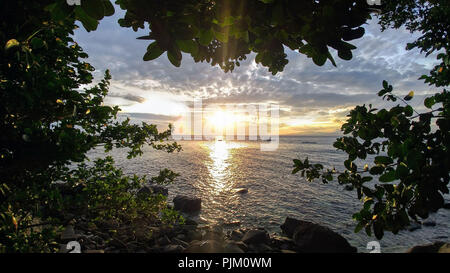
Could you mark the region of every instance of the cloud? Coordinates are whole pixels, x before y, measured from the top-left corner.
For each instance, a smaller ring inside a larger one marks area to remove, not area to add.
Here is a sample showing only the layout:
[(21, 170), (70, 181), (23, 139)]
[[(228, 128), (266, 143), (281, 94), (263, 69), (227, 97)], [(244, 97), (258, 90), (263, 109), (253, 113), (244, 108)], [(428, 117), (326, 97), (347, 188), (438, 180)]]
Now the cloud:
[[(378, 107), (387, 106), (386, 102), (381, 101), (376, 94), (381, 88), (382, 81), (387, 80), (394, 86), (395, 92), (402, 94), (414, 90), (418, 98), (412, 102), (413, 106), (422, 106), (423, 96), (437, 91), (417, 80), (423, 74), (427, 73), (436, 62), (434, 54), (426, 58), (417, 50), (405, 51), (406, 43), (413, 41), (418, 37), (403, 29), (380, 32), (376, 19), (365, 25), (366, 33), (364, 37), (352, 42), (358, 47), (351, 61), (340, 60), (333, 51), (337, 67), (332, 66), (328, 61), (322, 68), (317, 66), (303, 54), (286, 49), (289, 61), (285, 71), (274, 76), (266, 68), (254, 63), (255, 54), (251, 54), (231, 73), (225, 73), (218, 67), (213, 67), (207, 63), (195, 63), (190, 56), (183, 54), (181, 67), (177, 68), (170, 64), (165, 53), (154, 61), (144, 62), (142, 58), (149, 41), (136, 40), (136, 37), (149, 34), (147, 30), (134, 31), (119, 26), (117, 20), (123, 16), (123, 11), (116, 7), (116, 15), (103, 19), (97, 31), (87, 33), (81, 28), (75, 32), (75, 40), (90, 54), (89, 61), (99, 70), (96, 75), (100, 76), (103, 71), (109, 68), (113, 77), (108, 102), (118, 104), (125, 109), (137, 109), (159, 115), (164, 114), (176, 116), (181, 103), (187, 104), (195, 97), (202, 97), (205, 104), (245, 104), (275, 102), (280, 104), (283, 121), (294, 120), (301, 121), (301, 117), (307, 117), (318, 124), (328, 122), (326, 132), (339, 129), (338, 121), (345, 119), (346, 112), (329, 112), (333, 109), (351, 109), (352, 106), (371, 103)], [(290, 131), (304, 132), (309, 126), (291, 125)], [(319, 132), (321, 128), (315, 128), (312, 132)]]
[(146, 101), (146, 99), (140, 96), (134, 95), (129, 93), (125, 94), (115, 93), (110, 93), (109, 96), (112, 97), (122, 98), (129, 101), (135, 102), (142, 103)]

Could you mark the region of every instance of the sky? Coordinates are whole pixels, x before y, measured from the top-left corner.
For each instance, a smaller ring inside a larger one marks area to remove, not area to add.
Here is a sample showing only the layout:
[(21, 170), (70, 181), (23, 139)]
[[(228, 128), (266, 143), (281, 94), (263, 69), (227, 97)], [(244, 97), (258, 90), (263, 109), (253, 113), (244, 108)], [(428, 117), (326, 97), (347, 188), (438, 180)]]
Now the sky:
[(96, 31), (87, 32), (81, 27), (75, 31), (74, 39), (89, 55), (88, 61), (97, 69), (94, 73), (96, 80), (100, 80), (105, 70), (109, 69), (112, 76), (110, 91), (105, 101), (107, 105), (119, 105), (123, 115), (156, 124), (161, 128), (165, 128), (168, 123), (175, 123), (185, 111), (189, 111), (194, 98), (201, 98), (206, 111), (212, 113), (211, 122), (218, 122), (217, 116), (224, 119), (231, 117), (225, 110), (217, 111), (227, 105), (279, 105), (279, 134), (312, 135), (338, 135), (340, 127), (350, 110), (357, 105), (372, 104), (377, 107), (393, 106), (393, 103), (383, 102), (376, 94), (381, 89), (382, 81), (386, 80), (393, 85), (396, 94), (404, 96), (410, 91), (414, 91), (415, 97), (410, 104), (414, 107), (422, 108), (425, 95), (438, 91), (416, 79), (427, 72), (437, 63), (434, 54), (426, 58), (416, 49), (409, 51), (405, 50), (406, 44), (415, 40), (419, 34), (412, 34), (404, 29), (380, 31), (376, 17), (364, 25), (365, 34), (362, 38), (349, 42), (358, 47), (353, 53), (353, 59), (349, 61), (339, 59), (332, 48), (332, 54), (337, 64), (336, 68), (328, 62), (322, 67), (317, 66), (304, 55), (286, 48), (289, 62), (283, 71), (274, 76), (264, 67), (255, 63), (253, 53), (231, 73), (226, 73), (217, 66), (213, 67), (207, 63), (195, 63), (190, 56), (183, 53), (182, 65), (177, 68), (170, 64), (165, 53), (151, 62), (144, 62), (142, 58), (150, 41), (135, 39), (140, 36), (148, 35), (148, 29), (135, 32), (130, 28), (121, 28), (116, 21), (125, 14), (118, 6), (114, 16), (104, 18)]

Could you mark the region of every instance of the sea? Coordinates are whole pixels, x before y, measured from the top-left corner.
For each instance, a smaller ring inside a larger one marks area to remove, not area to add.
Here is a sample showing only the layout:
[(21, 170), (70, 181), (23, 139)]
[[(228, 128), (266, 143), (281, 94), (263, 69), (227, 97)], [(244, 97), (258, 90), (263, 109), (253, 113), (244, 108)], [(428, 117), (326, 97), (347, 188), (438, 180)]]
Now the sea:
[[(213, 140), (207, 141), (178, 141), (183, 151), (170, 153), (145, 147), (143, 156), (128, 160), (126, 149), (115, 149), (111, 153), (119, 167), (128, 175), (145, 175), (149, 177), (156, 176), (161, 169), (168, 168), (180, 175), (175, 182), (167, 186), (169, 190), (169, 203), (177, 195), (195, 196), (202, 199), (202, 208), (199, 214), (189, 216), (203, 225), (221, 225), (226, 228), (245, 227), (263, 227), (271, 233), (281, 233), (280, 226), (287, 216), (320, 224), (328, 227), (345, 237), (350, 244), (358, 248), (358, 252), (370, 252), (367, 245), (374, 241), (378, 241), (382, 252), (403, 252), (415, 245), (431, 243), (437, 241), (448, 241), (450, 236), (450, 210), (442, 209), (425, 220), (428, 225), (420, 225), (413, 231), (405, 230), (395, 235), (387, 231), (380, 242), (374, 237), (369, 237), (364, 230), (354, 234), (356, 223), (351, 216), (360, 210), (362, 203), (357, 198), (355, 191), (347, 191), (335, 181), (324, 185), (321, 181), (308, 182), (298, 174), (292, 174), (293, 159), (303, 159), (308, 157), (310, 162), (321, 163), (326, 167), (344, 170), (343, 162), (346, 158), (346, 154), (335, 149), (332, 145), (337, 136), (280, 136), (278, 148), (272, 151), (263, 151), (261, 147), (262, 141)], [(88, 155), (93, 158), (104, 156), (103, 150), (96, 149)], [(245, 194), (237, 191), (242, 188), (249, 189)], [(446, 203), (450, 199), (447, 194)]]

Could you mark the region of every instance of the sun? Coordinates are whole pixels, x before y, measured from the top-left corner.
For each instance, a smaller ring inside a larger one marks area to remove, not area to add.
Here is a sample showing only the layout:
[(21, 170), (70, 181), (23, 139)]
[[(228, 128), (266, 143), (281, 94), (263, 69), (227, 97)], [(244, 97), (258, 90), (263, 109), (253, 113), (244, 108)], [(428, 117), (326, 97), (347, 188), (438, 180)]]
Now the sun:
[(220, 134), (222, 133), (224, 129), (234, 128), (234, 124), (236, 120), (235, 114), (232, 112), (222, 110), (218, 110), (216, 111), (215, 111), (210, 115), (206, 117), (206, 121), (208, 125), (212, 127), (216, 133)]

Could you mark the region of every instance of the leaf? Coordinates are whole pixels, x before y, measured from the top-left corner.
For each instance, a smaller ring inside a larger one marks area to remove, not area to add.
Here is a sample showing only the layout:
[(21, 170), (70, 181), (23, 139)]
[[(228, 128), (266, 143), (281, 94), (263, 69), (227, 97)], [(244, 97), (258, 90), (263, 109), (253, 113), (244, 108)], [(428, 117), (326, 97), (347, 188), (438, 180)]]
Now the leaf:
[(410, 91), (407, 96), (404, 97), (404, 100), (407, 101), (411, 100), (412, 99), (414, 95), (414, 91)]
[(86, 13), (88, 15), (93, 18), (97, 20), (101, 20), (104, 16), (105, 12), (105, 8), (104, 4), (102, 0), (84, 0), (82, 1), (81, 2), (81, 7)]
[(174, 66), (179, 67), (180, 67), (181, 63), (181, 59), (180, 59), (174, 54), (170, 51), (167, 51), (167, 56), (169, 60)]
[(76, 19), (78, 19), (82, 23), (84, 28), (89, 32), (97, 29), (99, 22), (95, 19), (90, 16), (79, 6), (78, 6), (73, 10), (75, 11)]
[(12, 222), (16, 230), (18, 229), (18, 223), (15, 217), (13, 216), (11, 216), (12, 220)]
[(408, 105), (404, 108), (404, 112), (407, 117), (409, 117), (413, 115), (413, 108), (409, 105)]
[(44, 41), (42, 39), (35, 37), (30, 41), (32, 42), (30, 42), (33, 48), (36, 49), (42, 48), (44, 45)]
[(313, 56), (313, 59), (312, 57), (314, 63), (319, 66), (323, 66), (325, 63), (327, 59), (327, 56), (323, 54), (317, 54)]
[(375, 163), (378, 164), (382, 164), (386, 165), (394, 163), (393, 162), (392, 158), (385, 156), (376, 156), (374, 160)]
[(380, 240), (381, 240), (384, 234), (383, 226), (381, 221), (377, 220), (373, 223), (373, 225), (374, 233), (377, 239)]
[(379, 177), (379, 181), (384, 183), (391, 182), (395, 180), (397, 176), (396, 175), (396, 171), (394, 170), (392, 170), (384, 174)]
[(384, 89), (388, 89), (388, 82), (385, 80), (383, 80), (382, 84)]
[(113, 4), (108, 0), (103, 0), (104, 10), (104, 16), (111, 16), (115, 13), (115, 9)]
[(158, 45), (156, 41), (155, 41), (148, 46), (147, 51), (143, 58), (144, 61), (149, 61), (157, 58), (165, 52), (158, 46)]
[(198, 51), (198, 47), (196, 43), (194, 41), (190, 40), (177, 40), (176, 43), (180, 50), (184, 52), (193, 54), (195, 55)]
[(338, 50), (338, 55), (341, 59), (346, 60), (351, 60), (352, 58), (352, 54), (351, 50), (348, 49)]
[(10, 39), (10, 41), (9, 39), (5, 45), (5, 50), (8, 50), (15, 47), (19, 46), (21, 44), (15, 39)]
[(429, 97), (425, 99), (424, 102), (425, 107), (429, 108), (430, 110), (435, 103), (435, 98), (433, 97)]
[(229, 38), (227, 34), (220, 32), (215, 31), (214, 34), (217, 39), (218, 40), (223, 43), (228, 43), (228, 38)]
[(205, 46), (209, 45), (213, 39), (213, 33), (211, 29), (207, 29), (209, 30), (202, 30), (200, 34), (199, 41), (199, 43)]
[(358, 233), (363, 227), (364, 229), (365, 224), (363, 222), (359, 222), (356, 226), (354, 230), (354, 233)]

